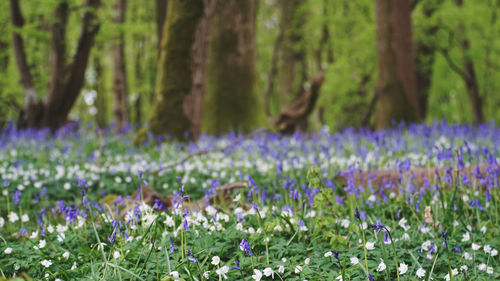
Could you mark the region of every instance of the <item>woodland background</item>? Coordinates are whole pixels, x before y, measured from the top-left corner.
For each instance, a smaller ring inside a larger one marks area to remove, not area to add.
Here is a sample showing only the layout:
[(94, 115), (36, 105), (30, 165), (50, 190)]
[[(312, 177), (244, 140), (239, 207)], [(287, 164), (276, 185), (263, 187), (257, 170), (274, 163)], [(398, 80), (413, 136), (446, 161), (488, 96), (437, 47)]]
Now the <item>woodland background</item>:
[(379, 128), (392, 125), (392, 121), (427, 122), (444, 118), (450, 122), (469, 123), (500, 122), (500, 4), (499, 0), (213, 0), (105, 0), (8, 0), (0, 3), (0, 125), (12, 120), (22, 127), (49, 127), (54, 130), (73, 120), (92, 123), (104, 128), (112, 124), (118, 131), (131, 126), (144, 132), (194, 138), (203, 133), (219, 133), (231, 130), (246, 131), (260, 127), (273, 127), (283, 132), (318, 129), (325, 125), (334, 129), (346, 127), (366, 127)]

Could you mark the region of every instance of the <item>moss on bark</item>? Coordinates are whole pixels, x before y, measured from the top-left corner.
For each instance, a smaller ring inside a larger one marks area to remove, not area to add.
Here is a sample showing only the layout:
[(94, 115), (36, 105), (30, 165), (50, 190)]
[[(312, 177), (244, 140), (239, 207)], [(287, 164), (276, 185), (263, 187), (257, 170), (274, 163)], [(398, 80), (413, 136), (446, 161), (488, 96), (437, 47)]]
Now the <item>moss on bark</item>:
[(192, 85), (192, 46), (195, 41), (195, 32), (198, 24), (203, 15), (204, 6), (202, 0), (192, 0), (188, 1), (176, 0), (171, 0), (168, 4), (167, 19), (164, 25), (160, 54), (157, 68), (156, 89), (156, 93), (153, 107), (149, 119), (149, 130), (156, 135), (161, 135), (166, 134), (179, 139), (185, 139), (190, 129), (190, 121), (184, 109), (184, 101), (186, 97), (190, 93)]
[(232, 130), (247, 132), (263, 124), (264, 114), (261, 101), (258, 96), (256, 84), (255, 43), (255, 18), (256, 0), (218, 0), (216, 5), (213, 17), (208, 53), (206, 88), (202, 126), (204, 131), (208, 133), (220, 133)]

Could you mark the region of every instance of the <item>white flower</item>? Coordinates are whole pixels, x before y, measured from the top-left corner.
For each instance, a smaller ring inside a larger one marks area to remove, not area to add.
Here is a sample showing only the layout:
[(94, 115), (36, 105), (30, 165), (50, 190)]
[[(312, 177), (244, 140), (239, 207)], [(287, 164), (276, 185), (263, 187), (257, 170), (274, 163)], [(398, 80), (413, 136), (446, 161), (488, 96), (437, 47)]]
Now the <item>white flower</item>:
[(209, 278), (210, 271), (206, 271), (203, 273), (203, 277), (207, 279)]
[(475, 250), (473, 251), (478, 250), (482, 247), (481, 246), (475, 243), (472, 243), (472, 250)]
[(402, 218), (399, 222), (399, 226), (403, 228), (406, 231), (410, 229), (410, 227), (406, 225), (407, 221), (405, 218)]
[(375, 242), (366, 242), (366, 246), (365, 246), (367, 250), (373, 250), (374, 248)]
[(488, 274), (493, 274), (493, 271), (494, 273), (493, 267), (488, 267), (486, 271)]
[(179, 273), (177, 271), (173, 271), (169, 273), (169, 275), (175, 278), (179, 278)]
[(342, 275), (340, 275), (336, 277), (336, 280), (343, 281)]
[(464, 242), (466, 242), (470, 240), (470, 236), (469, 232), (467, 232), (463, 234), (462, 239), (461, 241)]
[(8, 247), (4, 250), (5, 255), (6, 254), (11, 254), (13, 250), (12, 248)]
[(70, 270), (74, 270), (78, 267), (77, 266), (76, 262), (74, 262)]
[(121, 255), (119, 251), (114, 251), (113, 256), (114, 259), (116, 259), (120, 258)]
[(492, 249), (490, 253), (491, 256), (493, 257), (498, 255), (498, 250), (494, 249)]
[(19, 218), (17, 214), (17, 213), (11, 211), (8, 216), (9, 221), (13, 223), (19, 220)]
[(218, 256), (214, 256), (212, 257), (212, 261), (211, 263), (216, 266), (220, 263), (220, 258)]
[(273, 280), (274, 278), (274, 270), (273, 272), (272, 268), (268, 267), (264, 269), (263, 272), (266, 277), (272, 276)]
[(409, 237), (408, 233), (404, 233), (402, 237), (401, 238), (402, 240), (406, 240), (409, 241), (410, 239), (410, 235)]
[(277, 224), (274, 228), (274, 230), (279, 232), (283, 231), (283, 230), (282, 226), (278, 224), (278, 226)]
[(489, 245), (484, 245), (483, 250), (485, 253), (490, 253), (491, 251), (491, 246)]
[(406, 273), (408, 269), (408, 265), (403, 262), (404, 263), (400, 263), (399, 268), (399, 274), (401, 275)]
[(32, 232), (31, 236), (28, 238), (33, 239), (34, 239), (38, 237), (38, 231), (34, 231), (36, 232)]
[(301, 272), (303, 268), (301, 267), (303, 266), (297, 265), (294, 270), (295, 274), (297, 274)]
[(68, 259), (70, 255), (69, 252), (65, 251), (67, 252), (64, 252), (62, 256), (64, 257), (62, 258)]
[(279, 265), (278, 268), (278, 272), (282, 274), (283, 274), (285, 269), (284, 266), (285, 265)]
[(345, 228), (348, 228), (350, 224), (350, 221), (346, 219), (345, 219), (341, 221), (341, 225)]
[(233, 202), (239, 202), (241, 198), (241, 194), (238, 194), (233, 200)]
[(472, 260), (473, 258), (471, 254), (467, 252), (465, 252), (464, 255), (463, 255), (466, 260)]
[(380, 259), (381, 261), (377, 268), (377, 271), (380, 272), (385, 270), (386, 268), (386, 266), (383, 260), (384, 259)]
[(309, 265), (310, 261), (310, 258), (306, 258), (304, 262), (306, 264), (304, 265)]
[(41, 249), (45, 247), (46, 245), (46, 241), (44, 240), (40, 240), (39, 243), (38, 248)]
[(3, 217), (0, 217), (0, 228), (3, 228), (4, 224), (5, 226), (5, 221)]
[(468, 268), (467, 265), (462, 265), (460, 268), (461, 271), (464, 272), (462, 271), (467, 271)]
[(423, 242), (421, 246), (422, 250), (427, 251), (428, 251), (430, 246), (431, 246), (431, 241), (427, 240), (428, 241)]
[(333, 255), (334, 254), (330, 251), (326, 253), (325, 252), (324, 257), (329, 257)]
[(216, 270), (216, 275), (217, 273), (220, 277), (222, 275), (226, 280), (227, 278), (226, 274), (228, 273), (229, 269), (228, 265), (224, 266)]
[(478, 269), (482, 271), (485, 271), (487, 269), (487, 265), (483, 263), (479, 265), (478, 264)]
[(359, 259), (356, 257), (351, 257), (350, 260), (351, 264), (354, 265), (355, 265), (359, 263)]
[(23, 214), (21, 217), (21, 221), (24, 222), (28, 222), (29, 220), (29, 216), (27, 214)]
[(419, 268), (416, 272), (417, 277), (421, 279), (422, 278), (425, 276), (426, 272), (423, 268)]
[(487, 229), (486, 226), (484, 226), (479, 230), (484, 234), (485, 234)]
[(259, 281), (261, 280), (263, 275), (261, 271), (257, 269), (254, 269), (254, 275), (252, 275), (252, 277), (255, 281)]
[(54, 227), (51, 225), (50, 224), (47, 228), (47, 230), (49, 233), (53, 233), (54, 231)]
[(43, 260), (40, 262), (43, 266), (47, 268), (51, 266), (52, 264), (51, 260), (44, 260), (46, 259)]

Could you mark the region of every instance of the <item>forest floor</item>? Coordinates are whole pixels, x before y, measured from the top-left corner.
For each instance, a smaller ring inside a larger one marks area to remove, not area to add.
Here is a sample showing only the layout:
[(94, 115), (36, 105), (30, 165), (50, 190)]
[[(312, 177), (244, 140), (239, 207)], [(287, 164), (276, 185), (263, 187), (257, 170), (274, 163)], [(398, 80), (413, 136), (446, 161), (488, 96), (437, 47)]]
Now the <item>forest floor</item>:
[(285, 136), (263, 131), (248, 135), (228, 134), (220, 137), (204, 136), (197, 142), (181, 143), (150, 137), (139, 147), (132, 146), (133, 132), (122, 135), (85, 128), (78, 131), (63, 131), (53, 138), (44, 131), (18, 131), (12, 128), (0, 134), (0, 280), (111, 280), (368, 280), (500, 280), (500, 264), (498, 254), (500, 246), (500, 194), (499, 190), (500, 128), (490, 125), (475, 127), (442, 123), (430, 125), (414, 125), (379, 131), (348, 129), (330, 134), (326, 129), (316, 133)]

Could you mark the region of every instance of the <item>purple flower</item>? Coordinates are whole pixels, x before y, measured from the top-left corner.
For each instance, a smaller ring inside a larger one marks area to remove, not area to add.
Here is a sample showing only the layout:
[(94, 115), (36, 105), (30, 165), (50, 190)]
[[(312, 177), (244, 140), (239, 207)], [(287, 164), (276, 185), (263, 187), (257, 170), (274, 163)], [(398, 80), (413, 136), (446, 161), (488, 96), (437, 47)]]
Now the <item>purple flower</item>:
[(169, 249), (171, 254), (173, 254), (175, 250), (175, 247), (173, 241), (173, 239), (170, 235), (169, 240), (170, 238), (170, 244)]
[(360, 214), (360, 213), (357, 207), (355, 209), (355, 216), (357, 219), (361, 219)]
[(232, 269), (239, 270), (241, 270), (240, 265), (240, 263), (238, 259), (236, 257), (235, 262), (236, 266), (232, 267)]
[(193, 253), (189, 250), (188, 249), (188, 253), (189, 257), (188, 255), (187, 260), (192, 262), (196, 264), (198, 263), (198, 260)]
[(251, 251), (249, 242), (245, 239), (242, 239), (239, 245), (241, 250), (245, 252), (250, 256), (252, 256), (252, 252)]
[(335, 250), (332, 250), (333, 256), (335, 258), (338, 260), (339, 260), (339, 251)]
[(12, 198), (13, 200), (15, 205), (18, 205), (20, 200), (21, 193), (17, 188), (16, 191), (12, 194)]

